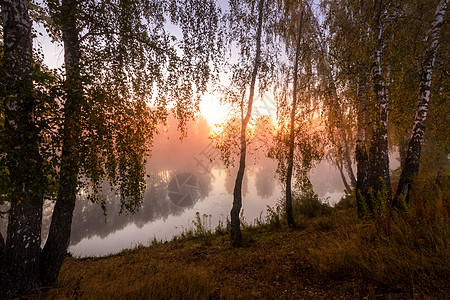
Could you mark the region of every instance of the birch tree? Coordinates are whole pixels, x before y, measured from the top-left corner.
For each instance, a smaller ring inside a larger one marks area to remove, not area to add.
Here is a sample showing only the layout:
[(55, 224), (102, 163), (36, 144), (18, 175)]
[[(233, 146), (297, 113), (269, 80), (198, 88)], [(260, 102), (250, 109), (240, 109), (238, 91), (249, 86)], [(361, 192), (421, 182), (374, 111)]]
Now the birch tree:
[(436, 54), (440, 43), (439, 39), (447, 5), (448, 0), (441, 0), (437, 5), (432, 24), (424, 40), (426, 44), (424, 59), (421, 65), (419, 92), (419, 97), (412, 134), (409, 142), (405, 160), (403, 164), (402, 172), (393, 203), (394, 207), (401, 208), (402, 204), (399, 197), (405, 197), (406, 206), (410, 204), (410, 194), (414, 177), (418, 172), (422, 145), (424, 141), (425, 126), (431, 94), (432, 77), (436, 58)]
[[(187, 0), (181, 3), (153, 1), (124, 1), (86, 2), (74, 0), (48, 2), (56, 28), (60, 30), (65, 51), (65, 69), (64, 136), (60, 177), (60, 187), (53, 214), (48, 238), (41, 255), (41, 276), (44, 284), (52, 284), (56, 282), (70, 239), (70, 231), (77, 190), (82, 186), (78, 177), (85, 176), (91, 183), (92, 200), (106, 208), (100, 189), (103, 180), (107, 179), (120, 196), (120, 211), (136, 212), (142, 202), (145, 189), (145, 163), (151, 147), (152, 137), (158, 122), (164, 122), (168, 114), (167, 107), (170, 103), (175, 104), (174, 112), (180, 120), (181, 128), (198, 108), (199, 95), (204, 92), (212, 73), (209, 64), (215, 50), (216, 27), (218, 19), (215, 1), (202, 2)], [(177, 38), (165, 32), (164, 25), (167, 19), (181, 27), (182, 37)], [(152, 97), (156, 98), (155, 109), (150, 108)]]
[(314, 49), (319, 47), (317, 41), (318, 27), (315, 26), (313, 13), (307, 1), (283, 1), (282, 6), (282, 12), (277, 25), (277, 31), (285, 47), (287, 60), (278, 67), (278, 73), (276, 89), (277, 105), (277, 116), (278, 126), (275, 147), (271, 150), (270, 155), (278, 160), (278, 173), (285, 187), (285, 210), (288, 226), (294, 229), (297, 225), (294, 218), (294, 199), (298, 200), (305, 188), (309, 188), (304, 183), (309, 183), (308, 172), (314, 164), (322, 155), (322, 145), (318, 142), (320, 133), (316, 130), (315, 115), (318, 114), (317, 103), (320, 96), (315, 87), (317, 75), (318, 56)]
[[(374, 195), (385, 190), (388, 192), (388, 197), (391, 198), (391, 187), (389, 169), (388, 142), (387, 132), (389, 105), (385, 74), (383, 71), (383, 49), (385, 46), (384, 26), (385, 8), (382, 0), (377, 0), (374, 4), (375, 13), (374, 22), (374, 31), (376, 43), (372, 72), (374, 93), (377, 112), (375, 117), (373, 134), (369, 151), (369, 162), (368, 185)], [(373, 206), (373, 203), (368, 203), (369, 206)]]
[[(53, 211), (49, 234), (47, 240), (40, 256), (41, 281), (45, 285), (56, 282), (70, 239), (71, 224), (78, 186), (78, 177), (80, 166), (79, 162), (81, 158), (78, 154), (81, 141), (81, 113), (84, 100), (80, 63), (80, 50), (79, 29), (77, 25), (77, 0), (62, 0), (58, 17), (61, 28), (62, 38), (64, 49), (64, 57), (65, 77), (64, 86), (65, 96), (62, 153), (61, 152), (60, 180), (57, 200)], [(56, 6), (56, 2), (50, 2), (51, 6)]]
[(298, 68), (300, 56), (302, 35), (302, 30), (304, 19), (304, 10), (302, 9), (299, 21), (298, 22), (298, 31), (296, 39), (296, 43), (295, 56), (293, 76), (292, 99), (292, 106), (290, 116), (288, 158), (287, 157), (288, 162), (286, 178), (286, 213), (288, 225), (293, 228), (297, 227), (297, 225), (294, 218), (292, 202), (292, 179), (294, 160), (295, 134), (295, 124), (297, 105), (298, 76)]
[[(69, 244), (73, 210), (79, 188), (85, 188), (90, 192), (92, 201), (97, 202), (104, 208), (105, 202), (101, 195), (101, 184), (107, 179), (120, 196), (120, 210), (133, 212), (139, 209), (145, 189), (145, 158), (149, 153), (156, 123), (164, 121), (169, 112), (169, 103), (175, 104), (174, 112), (180, 119), (181, 129), (187, 119), (192, 118), (198, 107), (199, 95), (205, 91), (208, 81), (213, 77), (210, 62), (217, 52), (216, 45), (218, 13), (215, 1), (106, 1), (50, 0), (37, 7), (40, 21), (44, 21), (52, 38), (64, 44), (64, 70), (61, 93), (54, 95), (56, 103), (62, 106), (63, 122), (51, 125), (62, 130), (52, 130), (49, 138), (63, 143), (46, 144), (61, 163), (54, 165), (60, 170), (56, 198), (38, 179), (50, 176), (41, 170), (42, 159), (38, 154), (48, 151), (36, 143), (38, 131), (34, 127), (33, 85), (30, 73), (32, 63), (31, 26), (25, 2), (1, 2), (5, 31), (4, 42), (9, 45), (4, 64), (15, 71), (10, 74), (19, 77), (24, 87), (17, 84), (8, 92), (27, 107), (22, 111), (14, 100), (7, 107), (18, 109), (23, 114), (18, 122), (7, 113), (6, 117), (21, 130), (26, 129), (30, 132), (19, 141), (17, 135), (5, 136), (15, 150), (6, 153), (13, 169), (24, 177), (16, 176), (14, 180), (22, 180), (25, 194), (18, 188), (11, 191), (11, 206), (8, 229), (12, 233), (6, 244), (15, 250), (6, 252), (11, 285), (6, 288), (11, 295), (19, 295), (31, 289), (55, 283)], [(49, 233), (44, 249), (40, 252), (40, 229), (43, 195), (56, 201)], [(164, 26), (167, 19), (181, 28), (182, 37), (176, 37), (166, 32)], [(28, 154), (21, 160), (20, 170), (12, 164), (12, 156), (17, 154), (17, 149)], [(15, 60), (8, 60), (11, 50)], [(40, 266), (40, 278), (35, 266)], [(31, 242), (28, 234), (34, 234)], [(14, 187), (15, 181), (7, 183)], [(24, 241), (22, 234), (28, 235)], [(154, 108), (149, 107), (153, 100)], [(18, 20), (23, 23), (14, 24)], [(28, 183), (32, 179), (37, 181)]]
[[(368, 166), (368, 155), (367, 142), (369, 135), (365, 133), (371, 120), (370, 97), (369, 97), (371, 85), (369, 81), (371, 49), (373, 44), (369, 36), (370, 28), (369, 20), (372, 1), (358, 0), (360, 1), (327, 1), (323, 2), (326, 15), (325, 26), (329, 33), (327, 38), (329, 50), (327, 52), (325, 42), (321, 43), (324, 57), (324, 64), (325, 76), (330, 83), (331, 94), (336, 96), (329, 101), (329, 117), (336, 120), (333, 124), (343, 124), (346, 115), (342, 113), (342, 107), (346, 107), (348, 120), (356, 117), (356, 122), (350, 122), (346, 130), (341, 126), (342, 130), (335, 135), (339, 137), (345, 137), (344, 132), (348, 132), (346, 136), (353, 137), (356, 130), (354, 158), (356, 162), (356, 175), (352, 175), (351, 164), (353, 151), (350, 151), (350, 143), (344, 138), (339, 138), (346, 147), (341, 147), (337, 142), (335, 148), (342, 148), (346, 153), (342, 153), (342, 165), (346, 166), (347, 171), (352, 187), (355, 191), (357, 206), (361, 216), (364, 198), (367, 188)], [(335, 100), (339, 89), (341, 100)], [(343, 181), (345, 180), (342, 173)]]
[[(242, 114), (240, 130), (239, 134), (240, 138), (239, 161), (239, 166), (235, 182), (233, 193), (233, 205), (230, 213), (231, 223), (231, 242), (234, 247), (238, 247), (242, 245), (242, 235), (240, 227), (240, 220), (239, 218), (242, 206), (242, 184), (244, 176), (247, 150), (247, 127), (251, 117), (253, 106), (253, 101), (255, 94), (256, 82), (261, 61), (261, 44), (265, 3), (264, 0), (259, 0), (257, 6), (256, 31), (253, 37), (254, 39), (255, 49), (253, 61), (253, 66), (250, 75), (250, 82), (248, 99), (246, 105), (246, 110), (245, 115), (243, 108), (245, 104), (241, 102), (242, 108), (241, 110)], [(236, 1), (230, 1), (231, 12), (238, 13), (239, 5)], [(253, 3), (246, 3), (243, 5), (253, 6)], [(241, 47), (247, 47), (249, 46), (241, 43)], [(245, 81), (238, 84), (243, 84), (244, 86), (247, 84)], [(249, 7), (244, 8), (248, 13)], [(251, 24), (247, 22), (246, 26), (251, 26)], [(239, 21), (248, 21), (243, 18)], [(242, 93), (245, 95), (245, 87)], [(236, 24), (233, 26), (240, 26)]]
[(39, 131), (36, 125), (35, 112), (36, 102), (33, 96), (32, 65), (32, 37), (31, 33), (32, 25), (28, 10), (28, 1), (2, 1), (1, 7), (2, 13), (4, 50), (3, 59), (6, 78), (5, 117), (6, 152), (7, 170), (10, 185), (12, 190), (9, 196), (11, 205), (9, 213), (5, 258), (6, 262), (7, 284), (10, 291), (9, 296), (14, 297), (22, 293), (34, 291), (40, 286), (39, 273), (39, 256), (41, 241), (41, 226), (43, 195), (42, 176), (42, 158), (39, 152)]

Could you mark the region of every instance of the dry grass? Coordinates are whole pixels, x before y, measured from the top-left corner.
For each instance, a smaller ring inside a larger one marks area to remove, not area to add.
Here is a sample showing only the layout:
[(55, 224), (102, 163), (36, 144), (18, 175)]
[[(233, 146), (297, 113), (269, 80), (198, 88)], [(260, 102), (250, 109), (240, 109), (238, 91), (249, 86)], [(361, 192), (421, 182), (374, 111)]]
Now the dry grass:
[[(362, 299), (388, 298), (399, 299), (444, 299), (450, 295), (450, 263), (449, 259), (450, 215), (448, 184), (442, 190), (434, 189), (432, 197), (424, 197), (426, 190), (417, 190), (414, 209), (395, 216), (379, 218), (375, 221), (366, 221), (356, 218), (356, 209), (342, 204), (343, 209), (333, 209), (330, 214), (311, 219), (304, 218), (300, 221), (302, 229), (294, 231), (288, 229), (278, 217), (272, 215), (267, 224), (244, 228), (244, 247), (236, 249), (231, 247), (228, 235), (224, 234), (223, 228), (215, 234), (205, 231), (198, 237), (191, 233), (168, 243), (122, 251), (118, 254), (102, 258), (68, 259), (64, 263), (57, 286), (30, 297), (36, 299), (273, 299)], [(420, 185), (424, 188), (432, 189), (433, 182)]]
[(104, 258), (66, 259), (57, 286), (31, 298), (42, 299), (208, 299), (214, 298), (235, 299), (275, 298), (279, 299), (306, 298), (310, 299), (331, 298), (375, 298), (379, 297), (444, 299), (450, 292), (449, 286), (448, 225), (435, 226), (440, 222), (420, 225), (421, 229), (411, 227), (409, 216), (387, 221), (389, 225), (357, 220), (355, 210), (336, 210), (329, 216), (304, 221), (305, 230), (291, 231), (284, 227), (274, 229), (267, 225), (254, 228), (247, 228), (244, 232), (245, 247), (237, 249), (230, 247), (228, 235), (212, 235), (206, 244), (201, 238), (179, 239), (169, 243), (127, 250), (117, 255)]

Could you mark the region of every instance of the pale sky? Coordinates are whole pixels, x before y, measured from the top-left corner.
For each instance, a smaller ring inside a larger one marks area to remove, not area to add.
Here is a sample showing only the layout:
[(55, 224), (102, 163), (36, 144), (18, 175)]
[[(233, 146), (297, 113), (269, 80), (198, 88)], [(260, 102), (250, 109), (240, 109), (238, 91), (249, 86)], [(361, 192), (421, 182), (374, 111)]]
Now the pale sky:
[[(38, 33), (36, 38), (34, 40), (34, 48), (41, 46), (44, 53), (44, 62), (50, 69), (54, 69), (62, 67), (64, 60), (64, 51), (61, 43), (52, 42), (42, 25), (34, 23), (34, 27)], [(223, 122), (227, 119), (229, 112), (229, 108), (225, 105), (221, 104), (219, 99), (220, 95), (212, 91), (211, 87), (208, 92), (203, 95), (200, 105), (200, 113), (207, 119), (210, 126), (214, 128), (216, 124), (219, 124)], [(255, 113), (262, 115), (269, 115), (275, 119), (276, 109), (274, 106), (273, 96), (262, 95), (256, 95), (255, 100)], [(220, 74), (220, 85), (229, 85), (229, 80), (225, 74)], [(227, 10), (227, 0), (219, 0), (218, 3), (220, 4), (222, 11)], [(169, 31), (172, 25), (169, 25)]]

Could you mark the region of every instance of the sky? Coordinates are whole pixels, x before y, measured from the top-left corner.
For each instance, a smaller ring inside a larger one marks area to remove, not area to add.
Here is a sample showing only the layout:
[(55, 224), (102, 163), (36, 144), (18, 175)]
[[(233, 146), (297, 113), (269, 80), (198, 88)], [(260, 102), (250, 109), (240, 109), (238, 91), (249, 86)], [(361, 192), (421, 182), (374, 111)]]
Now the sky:
[[(61, 42), (52, 42), (45, 29), (41, 24), (34, 23), (34, 28), (38, 33), (34, 39), (34, 48), (36, 49), (42, 47), (44, 55), (44, 63), (51, 69), (56, 69), (62, 67), (64, 60), (64, 50)], [(210, 126), (215, 128), (215, 125), (223, 122), (228, 118), (229, 110), (227, 106), (220, 103), (220, 95), (212, 92), (212, 87), (202, 96), (202, 100), (200, 104), (200, 113), (207, 119)], [(222, 10), (226, 9), (227, 5), (227, 0), (218, 0)], [(177, 35), (176, 28), (171, 29), (172, 25), (167, 26), (171, 33)]]
[[(53, 69), (61, 67), (64, 61), (64, 53), (61, 43), (53, 43), (43, 27), (42, 25), (34, 23), (34, 27), (38, 33), (34, 41), (35, 48), (41, 46), (44, 53), (44, 62), (49, 68)], [(229, 117), (230, 109), (225, 105), (220, 103), (220, 95), (212, 91), (212, 86), (202, 97), (202, 101), (200, 103), (200, 112), (207, 120), (211, 127), (216, 128), (216, 125), (224, 122)], [(254, 99), (255, 105), (255, 110), (254, 115), (263, 115), (268, 116), (275, 120), (276, 114), (276, 110), (274, 98), (270, 92), (263, 95), (256, 95)], [(222, 12), (226, 11), (228, 7), (228, 0), (218, 0), (218, 4), (220, 5)], [(221, 85), (229, 85), (229, 80), (226, 75), (220, 74)], [(178, 34), (176, 28), (171, 29), (172, 25), (169, 25), (168, 28), (171, 33), (176, 35)], [(313, 10), (318, 10), (318, 0), (313, 0)]]

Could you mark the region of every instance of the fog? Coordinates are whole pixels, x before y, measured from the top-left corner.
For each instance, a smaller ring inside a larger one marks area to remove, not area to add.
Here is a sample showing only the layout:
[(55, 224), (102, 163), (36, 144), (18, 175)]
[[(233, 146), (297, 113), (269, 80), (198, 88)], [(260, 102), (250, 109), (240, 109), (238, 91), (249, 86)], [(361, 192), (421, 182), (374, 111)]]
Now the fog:
[[(205, 119), (201, 117), (196, 120), (187, 123), (187, 136), (181, 139), (181, 132), (177, 130), (178, 121), (170, 117), (165, 127), (160, 128), (160, 133), (155, 136), (152, 152), (146, 166), (147, 173), (146, 180), (147, 187), (141, 207), (135, 214), (119, 214), (120, 208), (119, 198), (105, 181), (102, 188), (107, 210), (105, 215), (99, 205), (88, 200), (86, 190), (80, 190), (74, 214), (69, 251), (77, 256), (96, 256), (112, 253), (141, 244), (147, 245), (153, 240), (168, 240), (192, 227), (197, 211), (212, 229), (221, 222), (225, 222), (231, 209), (233, 192), (237, 169), (237, 163), (226, 168), (221, 161), (219, 150), (215, 149), (209, 137), (212, 130)], [(264, 217), (268, 206), (274, 207), (282, 198), (282, 188), (276, 173), (277, 163), (265, 155), (264, 151), (255, 151), (248, 157), (246, 171), (243, 184), (243, 206), (245, 221), (250, 224), (254, 219)], [(316, 192), (322, 200), (333, 204), (341, 198), (344, 188), (338, 171), (324, 160), (310, 172), (310, 178)], [(53, 203), (46, 201), (44, 209), (44, 220), (42, 230), (44, 242), (49, 228)], [(6, 235), (7, 219), (1, 219), (1, 234)]]

